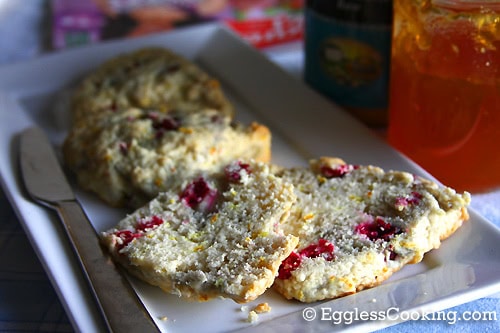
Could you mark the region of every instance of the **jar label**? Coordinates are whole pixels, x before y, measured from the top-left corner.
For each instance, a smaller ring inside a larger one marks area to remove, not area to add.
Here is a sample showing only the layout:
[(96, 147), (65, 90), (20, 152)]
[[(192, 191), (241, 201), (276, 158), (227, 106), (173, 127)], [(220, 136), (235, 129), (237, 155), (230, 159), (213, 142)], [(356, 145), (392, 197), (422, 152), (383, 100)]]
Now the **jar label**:
[(310, 9), (305, 9), (305, 80), (316, 89), (330, 97), (340, 105), (356, 108), (379, 109), (387, 109), (391, 38), (391, 24), (383, 25), (361, 24), (324, 16)]

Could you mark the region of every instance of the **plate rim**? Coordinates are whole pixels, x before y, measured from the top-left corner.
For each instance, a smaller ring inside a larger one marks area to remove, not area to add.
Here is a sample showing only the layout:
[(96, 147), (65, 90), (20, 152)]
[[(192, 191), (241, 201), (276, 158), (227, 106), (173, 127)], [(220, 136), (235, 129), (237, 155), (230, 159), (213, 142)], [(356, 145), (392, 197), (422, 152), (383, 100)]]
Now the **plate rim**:
[[(4, 134), (8, 140), (3, 140), (0, 152), (8, 157), (14, 157), (15, 138), (16, 134), (26, 127), (31, 125), (32, 121), (18, 103), (21, 98), (46, 91), (53, 91), (54, 87), (67, 84), (67, 82), (58, 82), (43, 88), (32, 86), (24, 90), (18, 79), (5, 80), (1, 77), (10, 77), (16, 73), (24, 74), (36, 70), (31, 75), (39, 75), (41, 67), (56, 63), (75, 55), (88, 54), (103, 50), (103, 54), (117, 54), (123, 51), (147, 45), (161, 44), (164, 39), (184, 38), (196, 34), (200, 34), (205, 37), (205, 43), (209, 43), (216, 37), (222, 36), (224, 40), (238, 45), (238, 50), (253, 57), (257, 56), (264, 60), (265, 56), (260, 54), (242, 41), (226, 28), (219, 24), (205, 24), (195, 27), (183, 28), (173, 32), (162, 33), (130, 40), (121, 40), (86, 46), (79, 49), (70, 50), (55, 54), (51, 54), (26, 62), (0, 68), (0, 105), (4, 108), (10, 108), (11, 112), (24, 114), (9, 115), (1, 111), (2, 124), (14, 119), (21, 119), (15, 126), (7, 127), (0, 125), (4, 130), (9, 129)], [(10, 167), (0, 169), (1, 184), (20, 221), (58, 294), (68, 314), (73, 325), (82, 331), (87, 331), (101, 327), (96, 308), (92, 309), (92, 301), (90, 296), (81, 291), (69, 297), (67, 290), (69, 289), (59, 275), (54, 273), (54, 260), (43, 246), (34, 231), (33, 226), (27, 220), (31, 217), (43, 218), (51, 222), (58, 221), (56, 217), (45, 209), (30, 201), (23, 190), (18, 173), (15, 169), (16, 161), (2, 161)], [(447, 304), (440, 304), (446, 308), (465, 303), (460, 300), (468, 298), (467, 302), (491, 294), (492, 290), (500, 288), (500, 275), (495, 283), (491, 283), (476, 291), (474, 295), (470, 292), (460, 295), (468, 297), (459, 299), (455, 297), (455, 304), (446, 298)], [(495, 232), (500, 240), (500, 233), (497, 227), (470, 208), (471, 214), (471, 219)], [(311, 90), (308, 94), (319, 100), (319, 107), (326, 105), (333, 107)], [(283, 71), (269, 61), (265, 60), (267, 68), (278, 72)], [(76, 278), (76, 286), (84, 287), (85, 283), (82, 278)], [(270, 322), (263, 322), (255, 327), (262, 329)], [(198, 60), (206, 63), (211, 60), (202, 57)], [(198, 45), (198, 50), (203, 50), (207, 45)], [(70, 247), (61, 245), (60, 249), (66, 251)], [(304, 89), (304, 85), (299, 83), (296, 89)], [(69, 299), (77, 297), (79, 301), (75, 302)], [(419, 172), (426, 173), (420, 168), (415, 166)], [(81, 312), (81, 307), (86, 307), (87, 311)], [(186, 52), (193, 54), (194, 48)], [(258, 104), (252, 108), (259, 108)], [(365, 128), (362, 124), (358, 128)], [(355, 122), (354, 120), (344, 120)], [(410, 161), (408, 165), (413, 165)]]

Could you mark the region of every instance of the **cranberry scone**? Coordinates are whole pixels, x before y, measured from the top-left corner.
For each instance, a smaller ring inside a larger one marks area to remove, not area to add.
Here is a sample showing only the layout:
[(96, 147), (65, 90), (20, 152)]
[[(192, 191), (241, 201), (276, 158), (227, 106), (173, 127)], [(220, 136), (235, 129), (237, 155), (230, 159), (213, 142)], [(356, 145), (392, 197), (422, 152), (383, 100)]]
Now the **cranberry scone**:
[(178, 192), (168, 191), (160, 193), (157, 197), (125, 218), (113, 228), (101, 234), (101, 239), (116, 261), (125, 267), (130, 273), (155, 286), (189, 300), (205, 301), (217, 297), (230, 298), (241, 304), (255, 299), (271, 286), (281, 263), (297, 245), (298, 239), (291, 235), (285, 235), (281, 229), (281, 223), (286, 217), (295, 198), (292, 186), (283, 182), (269, 170), (270, 166), (264, 163), (235, 161), (226, 166), (223, 172), (216, 177), (199, 176), (190, 181)]
[(223, 115), (232, 116), (233, 108), (231, 104), (226, 98), (220, 86), (219, 81), (209, 75), (194, 63), (167, 49), (158, 47), (149, 47), (117, 56), (104, 63), (83, 79), (77, 89), (72, 102), (73, 115), (76, 120), (93, 115), (105, 115), (132, 107), (143, 108), (154, 108), (164, 112), (174, 110), (182, 112), (198, 112), (204, 109), (210, 109), (219, 110)]
[(235, 159), (252, 159), (265, 162), (270, 159), (271, 134), (267, 127), (256, 123), (246, 126), (232, 122), (230, 118), (220, 114), (219, 110), (205, 110), (201, 112), (186, 113), (181, 111), (163, 112), (151, 109), (129, 108), (103, 117), (95, 117), (75, 122), (63, 145), (63, 153), (66, 164), (76, 175), (79, 185), (85, 189), (95, 192), (99, 197), (112, 206), (130, 206), (136, 208), (155, 197), (159, 192), (178, 189), (183, 180), (200, 173), (218, 173), (226, 164)]
[(284, 232), (299, 237), (299, 245), (281, 265), (274, 287), (287, 298), (308, 302), (334, 298), (354, 293), (363, 289), (378, 285), (406, 264), (420, 262), (426, 252), (439, 247), (442, 240), (448, 237), (468, 219), (467, 207), (471, 198), (467, 192), (459, 194), (449, 187), (441, 187), (430, 181), (406, 172), (386, 171), (374, 166), (359, 166), (347, 164), (340, 159), (324, 157), (310, 162), (310, 168), (281, 169), (276, 175), (294, 186), (297, 199), (291, 210), (290, 216), (283, 226)]

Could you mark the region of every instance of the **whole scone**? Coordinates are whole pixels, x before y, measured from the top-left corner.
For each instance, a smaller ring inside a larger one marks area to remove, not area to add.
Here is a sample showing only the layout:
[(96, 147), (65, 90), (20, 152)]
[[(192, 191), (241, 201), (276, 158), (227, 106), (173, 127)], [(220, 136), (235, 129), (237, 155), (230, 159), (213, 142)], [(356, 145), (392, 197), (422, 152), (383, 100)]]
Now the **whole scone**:
[(468, 193), (458, 194), (453, 189), (439, 186), (432, 182), (406, 172), (394, 171), (385, 171), (378, 167), (350, 165), (339, 159), (326, 157), (311, 161), (310, 168), (281, 169), (277, 174), (284, 182), (293, 183), (297, 200), (283, 226), (284, 232), (299, 237), (299, 245), (281, 265), (274, 287), (287, 298), (308, 302), (334, 298), (354, 293), (362, 289), (378, 285), (406, 264), (420, 262), (426, 252), (439, 247), (442, 240), (448, 237), (468, 219), (467, 206), (471, 199)]
[(136, 208), (155, 197), (158, 193), (169, 190), (176, 191), (184, 180), (200, 173), (217, 173), (230, 162), (239, 158), (266, 161), (270, 159), (271, 134), (267, 127), (256, 123), (246, 126), (232, 122), (230, 118), (220, 114), (219, 110), (206, 110), (197, 113), (173, 112), (166, 113), (151, 109), (128, 108), (104, 117), (92, 117), (75, 122), (63, 146), (63, 153), (66, 164), (76, 175), (80, 186), (95, 193), (111, 206), (130, 206)]
[(292, 187), (273, 175), (267, 164), (236, 161), (227, 166), (222, 174), (215, 178), (211, 176), (200, 176), (189, 182), (178, 192), (169, 191), (159, 194), (155, 199), (125, 218), (115, 227), (101, 234), (102, 241), (116, 260), (135, 276), (168, 292), (190, 300), (205, 301), (215, 297), (225, 297), (243, 303), (253, 300), (271, 286), (281, 263), (295, 247), (298, 241), (296, 237), (283, 234), (281, 224), (286, 217), (295, 198)]
[(158, 47), (149, 47), (117, 56), (107, 61), (86, 76), (79, 85), (73, 98), (72, 105), (73, 117), (77, 121), (90, 115), (107, 115), (122, 110), (126, 110), (133, 107), (145, 109), (153, 108), (161, 112), (175, 111), (184, 113), (195, 112), (206, 109), (217, 110), (226, 116), (232, 117), (233, 108), (230, 102), (226, 99), (218, 81), (209, 75), (195, 64), (170, 50)]

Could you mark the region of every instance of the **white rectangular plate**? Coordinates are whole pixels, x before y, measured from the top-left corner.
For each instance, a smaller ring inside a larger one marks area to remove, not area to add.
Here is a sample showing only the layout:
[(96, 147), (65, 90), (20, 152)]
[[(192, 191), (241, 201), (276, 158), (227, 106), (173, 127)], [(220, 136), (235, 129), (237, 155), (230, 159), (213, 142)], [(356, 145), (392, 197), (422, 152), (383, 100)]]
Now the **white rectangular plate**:
[[(56, 216), (50, 211), (30, 201), (23, 188), (18, 169), (17, 143), (19, 131), (35, 124), (44, 128), (58, 151), (68, 129), (68, 114), (67, 101), (72, 87), (82, 76), (110, 57), (145, 46), (158, 45), (168, 47), (194, 61), (221, 80), (224, 89), (236, 107), (238, 116), (243, 121), (257, 120), (269, 126), (273, 133), (273, 161), (286, 166), (305, 165), (308, 158), (324, 155), (341, 157), (350, 163), (378, 165), (387, 169), (399, 169), (430, 177), (427, 173), (403, 157), (362, 125), (268, 60), (260, 53), (242, 42), (230, 32), (217, 25), (207, 25), (143, 38), (123, 40), (69, 50), (0, 69), (0, 168), (2, 184), (38, 254), (60, 296), (75, 327), (82, 332), (100, 331), (101, 323)], [(386, 311), (390, 309), (424, 312), (441, 310), (491, 294), (500, 290), (500, 232), (490, 223), (471, 211), (471, 219), (439, 249), (429, 253), (421, 263), (406, 267), (380, 286), (354, 295), (323, 303), (305, 304), (285, 300), (270, 290), (257, 300), (244, 307), (229, 300), (220, 299), (204, 303), (186, 302), (131, 278), (137, 292), (163, 332), (214, 332), (240, 330), (257, 330), (261, 332), (290, 331), (286, 328), (319, 332), (351, 329), (367, 331), (398, 323), (393, 311), (389, 320), (364, 321), (358, 320), (349, 325), (333, 325), (331, 321), (315, 319), (309, 322), (303, 319), (302, 310), (310, 306), (338, 311)], [(77, 194), (97, 231), (106, 230), (124, 216), (125, 211), (108, 208), (92, 195), (77, 190)], [(248, 310), (260, 302), (268, 302), (272, 309), (270, 313), (261, 314), (256, 324), (247, 323)]]

